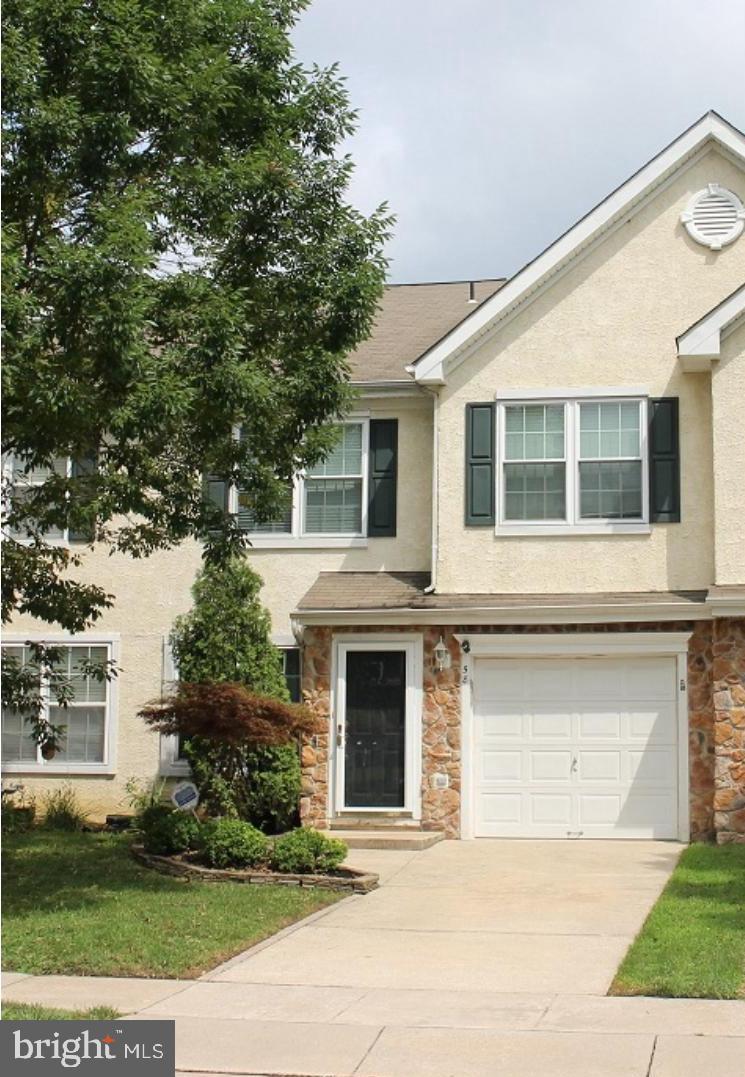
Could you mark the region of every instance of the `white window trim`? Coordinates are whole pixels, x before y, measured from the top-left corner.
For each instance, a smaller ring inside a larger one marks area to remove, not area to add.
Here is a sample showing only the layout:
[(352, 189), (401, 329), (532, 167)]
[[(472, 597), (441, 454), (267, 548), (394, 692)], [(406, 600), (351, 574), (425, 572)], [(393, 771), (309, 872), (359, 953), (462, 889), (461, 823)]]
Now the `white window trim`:
[[(9, 452), (3, 459), (3, 476), (5, 480), (13, 485), (21, 486), (20, 482), (13, 483), (15, 468), (15, 456)], [(44, 544), (50, 547), (70, 547), (69, 528), (63, 528), (61, 536), (52, 539), (43, 536)], [(33, 544), (34, 539), (30, 537), (11, 536), (13, 541), (21, 545), (28, 546)], [(69, 480), (72, 476), (72, 467), (73, 461), (71, 456), (66, 456), (65, 461), (65, 477)], [(29, 482), (26, 476), (23, 481), (28, 489), (44, 486), (44, 482)]]
[[(328, 533), (306, 532), (304, 524), (305, 502), (305, 476), (303, 472), (294, 477), (293, 484), (291, 533), (246, 533), (252, 547), (258, 549), (307, 548), (343, 548), (368, 547), (367, 528), (369, 467), (369, 438), (370, 422), (369, 415), (352, 414), (336, 425), (362, 425), (362, 437), (361, 478), (362, 482), (361, 531), (356, 533)], [(230, 509), (235, 514), (238, 509), (238, 490), (233, 488), (230, 495)]]
[[(118, 678), (114, 677), (107, 682), (107, 696), (105, 712), (104, 761), (100, 763), (92, 763), (41, 761), (38, 754), (36, 763), (26, 761), (2, 763), (2, 773), (18, 773), (59, 776), (64, 775), (99, 775), (114, 774), (116, 770), (117, 729), (118, 721)], [(30, 642), (64, 646), (82, 645), (107, 647), (107, 658), (118, 665), (120, 653), (120, 637), (118, 633), (102, 635), (88, 633), (69, 635), (54, 633), (28, 634), (6, 634), (3, 638), (3, 645), (18, 646)]]
[(679, 690), (677, 696), (678, 758), (678, 841), (686, 843), (690, 842), (689, 729), (687, 679), (687, 656), (690, 633), (673, 632), (597, 633), (502, 634), (457, 634), (455, 638), (462, 644), (467, 640), (469, 645), (468, 653), (464, 653), (461, 668), (462, 765), (461, 818), (461, 839), (474, 839), (475, 808), (473, 663), (480, 657), (507, 658), (529, 657), (668, 656), (675, 658)]
[[(333, 747), (329, 786), (328, 813), (330, 817), (339, 817), (384, 811), (409, 815), (416, 820), (421, 818), (422, 744), (423, 666), (423, 636), (418, 633), (352, 633), (333, 637), (329, 742)], [(407, 675), (405, 727), (405, 774), (404, 805), (397, 809), (384, 808), (346, 807), (344, 803), (344, 759), (346, 680), (346, 655), (351, 651), (379, 651), (405, 651)], [(340, 745), (337, 736), (340, 727), (342, 733)]]
[[(159, 774), (164, 777), (188, 777), (190, 773), (190, 767), (188, 761), (178, 756), (178, 736), (162, 734), (160, 738), (159, 757)], [(164, 696), (172, 690), (179, 679), (179, 675), (168, 636), (164, 636), (162, 646), (162, 678), (161, 691)]]
[[(496, 536), (524, 536), (631, 534), (647, 534), (651, 532), (649, 514), (648, 419), (648, 396), (642, 392), (622, 390), (606, 390), (601, 393), (594, 390), (575, 390), (565, 393), (527, 391), (523, 393), (510, 391), (497, 393), (496, 424), (497, 457), (495, 471)], [(591, 401), (601, 403), (638, 402), (640, 409), (640, 443), (642, 482), (642, 518), (637, 520), (594, 520), (582, 521), (579, 514), (579, 404)], [(565, 404), (566, 519), (562, 521), (507, 521), (504, 517), (504, 489), (503, 474), (506, 461), (504, 407), (521, 403)]]

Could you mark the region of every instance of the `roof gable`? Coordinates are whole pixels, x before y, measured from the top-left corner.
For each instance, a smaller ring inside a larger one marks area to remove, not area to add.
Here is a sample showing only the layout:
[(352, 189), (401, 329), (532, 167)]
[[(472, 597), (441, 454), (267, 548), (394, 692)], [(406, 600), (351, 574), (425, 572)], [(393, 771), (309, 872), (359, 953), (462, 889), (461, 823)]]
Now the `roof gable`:
[(745, 162), (745, 136), (715, 112), (708, 112), (519, 272), (441, 340), (427, 350), (410, 370), (421, 384), (444, 384), (448, 373), (454, 369), (488, 336), (565, 269), (587, 251), (620, 220), (627, 220), (630, 213), (637, 212), (650, 196), (679, 171), (685, 163), (696, 158), (713, 144), (740, 163)]

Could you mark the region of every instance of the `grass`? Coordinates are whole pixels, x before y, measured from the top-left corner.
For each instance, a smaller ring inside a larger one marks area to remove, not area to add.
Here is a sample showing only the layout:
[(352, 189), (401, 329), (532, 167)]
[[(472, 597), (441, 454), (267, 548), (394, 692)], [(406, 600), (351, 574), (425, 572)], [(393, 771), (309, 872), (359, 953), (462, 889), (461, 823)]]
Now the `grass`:
[(129, 855), (127, 835), (36, 830), (3, 838), (3, 967), (21, 973), (180, 978), (193, 978), (295, 921), (338, 900), (341, 895), (329, 891), (265, 885), (259, 886), (182, 880), (161, 875), (138, 864)]
[(745, 845), (731, 844), (718, 847), (696, 844), (684, 851), (672, 876), (622, 963), (609, 993), (616, 995), (645, 995), (691, 998), (736, 999), (745, 997)]
[(106, 1007), (97, 1007), (89, 1010), (71, 1011), (41, 1006), (33, 1004), (4, 1002), (2, 1008), (2, 1019), (15, 1021), (28, 1020), (108, 1020), (120, 1016), (119, 1011)]

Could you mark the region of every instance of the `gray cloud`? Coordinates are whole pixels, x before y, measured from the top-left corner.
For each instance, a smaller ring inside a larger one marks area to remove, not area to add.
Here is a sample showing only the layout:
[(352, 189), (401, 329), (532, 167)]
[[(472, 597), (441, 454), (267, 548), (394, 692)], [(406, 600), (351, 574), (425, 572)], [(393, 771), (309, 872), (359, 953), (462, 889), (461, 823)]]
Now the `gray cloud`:
[(300, 59), (323, 64), (338, 61), (360, 115), (359, 130), (348, 145), (357, 166), (351, 199), (366, 212), (385, 199), (399, 220), (388, 250), (394, 282), (511, 275), (710, 107), (718, 110), (734, 124), (745, 128), (745, 0), (388, 0), (315, 0), (294, 33)]

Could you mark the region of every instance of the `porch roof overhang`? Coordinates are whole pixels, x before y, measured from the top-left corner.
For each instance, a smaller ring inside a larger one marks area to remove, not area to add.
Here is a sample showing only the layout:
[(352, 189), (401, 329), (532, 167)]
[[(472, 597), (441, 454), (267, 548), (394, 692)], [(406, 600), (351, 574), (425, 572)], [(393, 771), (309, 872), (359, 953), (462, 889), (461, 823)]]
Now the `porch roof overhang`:
[(745, 313), (745, 284), (744, 284), (676, 338), (679, 361), (684, 371), (694, 373), (710, 370), (713, 363), (720, 358), (722, 341), (735, 327)]
[(322, 572), (291, 616), (298, 628), (314, 625), (339, 626), (358, 625), (379, 626), (425, 624), (467, 626), (509, 624), (558, 624), (691, 621), (711, 618), (714, 614), (706, 591), (569, 593), (555, 594), (505, 594), (427, 593), (429, 575), (425, 573), (366, 572)]

